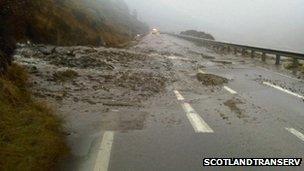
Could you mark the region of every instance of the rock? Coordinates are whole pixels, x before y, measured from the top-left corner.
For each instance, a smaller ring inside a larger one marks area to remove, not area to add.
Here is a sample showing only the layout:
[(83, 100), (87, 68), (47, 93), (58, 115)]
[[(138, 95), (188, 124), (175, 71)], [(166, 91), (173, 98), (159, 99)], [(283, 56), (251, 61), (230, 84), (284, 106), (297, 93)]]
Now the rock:
[(38, 49), (42, 54), (47, 55), (52, 54), (54, 51), (55, 47), (53, 46), (40, 46), (42, 47), (38, 47)]
[(210, 86), (215, 86), (225, 84), (223, 83), (228, 83), (228, 79), (215, 75), (211, 74), (206, 74), (198, 72), (196, 76), (197, 76), (198, 81), (200, 81), (203, 85)]
[(33, 74), (37, 74), (39, 72), (37, 67), (35, 66), (33, 66), (31, 67), (29, 72)]
[(224, 65), (227, 64), (232, 64), (232, 62), (231, 61), (221, 60), (211, 60), (212, 62), (224, 64)]

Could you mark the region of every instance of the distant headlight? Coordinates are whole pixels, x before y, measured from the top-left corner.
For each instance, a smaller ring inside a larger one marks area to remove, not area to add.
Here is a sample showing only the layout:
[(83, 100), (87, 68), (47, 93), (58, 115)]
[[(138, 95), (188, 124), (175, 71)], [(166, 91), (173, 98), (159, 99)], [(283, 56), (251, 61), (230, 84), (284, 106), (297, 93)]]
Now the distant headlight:
[(158, 34), (159, 32), (159, 30), (155, 28), (152, 29), (152, 34)]

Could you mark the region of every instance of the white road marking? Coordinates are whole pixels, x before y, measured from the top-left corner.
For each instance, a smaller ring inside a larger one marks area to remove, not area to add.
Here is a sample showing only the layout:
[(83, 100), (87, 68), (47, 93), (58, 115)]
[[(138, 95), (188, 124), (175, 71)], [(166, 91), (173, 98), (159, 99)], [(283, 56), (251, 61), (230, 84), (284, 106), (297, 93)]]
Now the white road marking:
[(167, 56), (168, 59), (173, 59), (173, 60), (177, 59), (178, 60), (191, 61), (191, 59), (181, 57), (175, 56)]
[(198, 69), (198, 72), (204, 74), (206, 74), (206, 72), (202, 71), (204, 70)]
[[(186, 113), (187, 117), (190, 122), (196, 133), (212, 133), (214, 132), (210, 127), (197, 113), (191, 106), (189, 103), (182, 102), (182, 106), (184, 110)], [(178, 92), (180, 91), (174, 90), (174, 92), (178, 100), (182, 100), (186, 99)]]
[(300, 132), (296, 130), (293, 128), (285, 128), (285, 129), (297, 137), (303, 141), (304, 141), (304, 135)]
[(232, 94), (237, 94), (237, 92), (226, 86), (222, 87)]
[(98, 150), (99, 150), (97, 158), (95, 164), (94, 171), (107, 171), (108, 169), (110, 159), (111, 151), (112, 146), (114, 138), (114, 132), (112, 131), (106, 131), (103, 136), (101, 144)]
[(284, 92), (291, 95), (298, 97), (302, 99), (304, 99), (304, 97), (303, 96), (296, 93), (290, 91), (279, 86), (271, 84), (272, 83), (267, 82), (263, 82), (263, 84), (267, 85), (274, 88)]
[(174, 90), (174, 92), (178, 100), (183, 101), (184, 99), (184, 97), (178, 92), (180, 91)]
[(196, 112), (191, 106), (189, 103), (183, 103), (182, 105), (190, 122), (192, 125), (196, 133), (212, 133), (214, 132), (209, 126)]
[(267, 69), (263, 67), (259, 67), (259, 66), (257, 67), (266, 71), (274, 73), (284, 77), (292, 79), (297, 81), (301, 81), (303, 80), (299, 79), (286, 75), (280, 73)]

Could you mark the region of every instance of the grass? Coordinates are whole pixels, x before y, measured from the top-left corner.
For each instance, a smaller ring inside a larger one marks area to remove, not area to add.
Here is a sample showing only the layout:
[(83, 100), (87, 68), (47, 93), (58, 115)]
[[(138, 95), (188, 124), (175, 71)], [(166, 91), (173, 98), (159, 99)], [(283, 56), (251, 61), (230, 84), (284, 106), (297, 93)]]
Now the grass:
[(61, 125), (61, 121), (55, 116), (53, 110), (44, 103), (34, 101), (32, 98), (30, 92), (26, 89), (28, 76), (25, 70), (21, 67), (15, 64), (14, 64), (8, 68), (8, 71), (0, 76), (0, 156), (0, 170), (54, 170), (58, 161), (65, 155), (68, 154), (68, 149), (64, 137)]
[(63, 82), (70, 81), (78, 77), (79, 75), (76, 71), (68, 69), (69, 70), (63, 71), (59, 71), (53, 74), (54, 80), (58, 82)]
[[(3, 4), (0, 0), (0, 34), (4, 28), (13, 34), (11, 35), (19, 42), (30, 40), (34, 43), (43, 43), (48, 44), (63, 45), (67, 46), (72, 45), (90, 45), (99, 46), (103, 45), (115, 47), (132, 40), (136, 34), (143, 34), (149, 31), (149, 27), (132, 17), (127, 9), (121, 10), (120, 6), (126, 4), (122, 1), (117, 2), (106, 0), (100, 0), (96, 1), (86, 0), (66, 0), (62, 1), (54, 0), (2, 0)], [(1, 16), (2, 13), (9, 14), (4, 17)]]

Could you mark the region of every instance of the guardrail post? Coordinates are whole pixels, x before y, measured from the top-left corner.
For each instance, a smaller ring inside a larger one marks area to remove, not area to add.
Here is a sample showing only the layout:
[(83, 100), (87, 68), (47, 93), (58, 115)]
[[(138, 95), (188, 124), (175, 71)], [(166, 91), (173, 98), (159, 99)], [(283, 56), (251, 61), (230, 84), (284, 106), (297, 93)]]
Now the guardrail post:
[(266, 53), (264, 52), (262, 52), (262, 61), (265, 62), (266, 60)]
[(255, 51), (253, 50), (251, 50), (251, 58), (254, 58)]
[(280, 63), (280, 58), (281, 58), (279, 54), (276, 54), (276, 63), (274, 64), (279, 65)]

